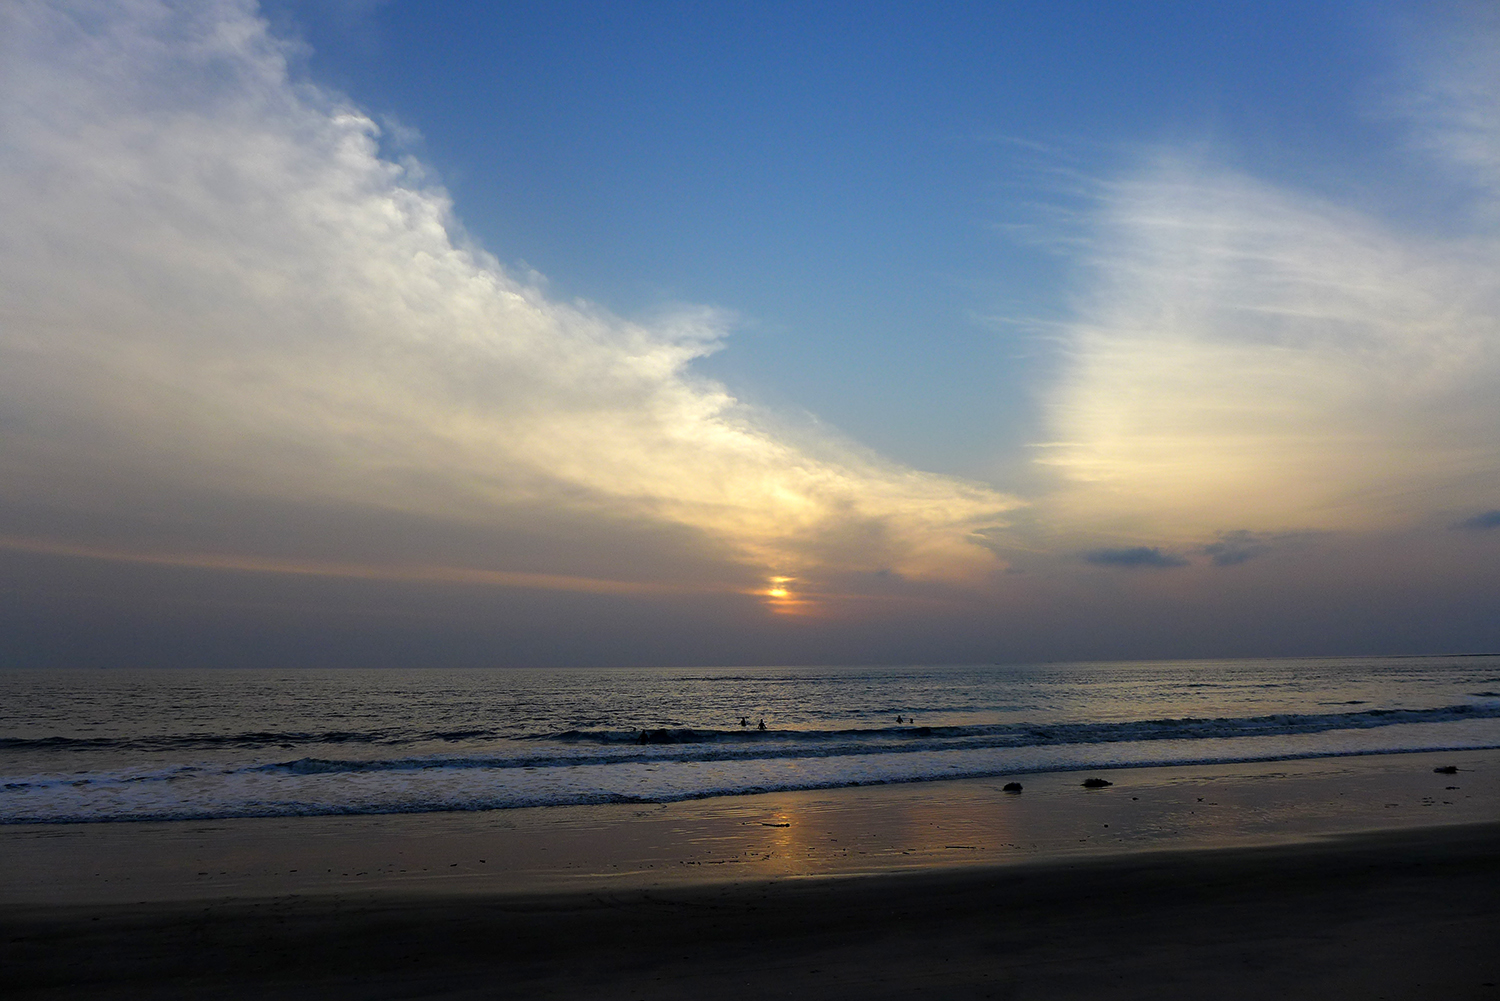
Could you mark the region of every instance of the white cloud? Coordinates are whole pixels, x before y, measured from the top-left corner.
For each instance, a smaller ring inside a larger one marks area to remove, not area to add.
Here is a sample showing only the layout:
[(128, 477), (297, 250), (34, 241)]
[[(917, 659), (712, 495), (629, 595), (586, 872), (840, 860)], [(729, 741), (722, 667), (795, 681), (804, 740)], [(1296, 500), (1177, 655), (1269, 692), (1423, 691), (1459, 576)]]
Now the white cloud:
[(1416, 143), (1453, 167), (1487, 199), (1489, 221), (1494, 222), (1500, 209), (1500, 18), (1493, 9), (1486, 9), (1483, 17), (1472, 16), (1478, 11), (1470, 11), (1460, 27), (1448, 22), (1431, 34), (1420, 61), (1419, 80), (1406, 100), (1397, 103), (1413, 123)]
[[(796, 444), (716, 384), (693, 375), (691, 361), (719, 348), (726, 320), (711, 310), (688, 311), (646, 326), (582, 304), (557, 303), (456, 234), (447, 195), (378, 155), (375, 124), (332, 94), (288, 79), (285, 54), (248, 2), (19, 3), (0, 12), (4, 70), (0, 155), (0, 423), (0, 492), (10, 504), (104, 511), (188, 491), (392, 510), (477, 526), (523, 527), (535, 512), (593, 522), (676, 526), (699, 534), (706, 549), (767, 574), (890, 568), (912, 576), (963, 577), (983, 570), (990, 558), (969, 536), (1016, 502), (983, 486), (901, 468), (827, 440)], [(632, 568), (599, 566), (599, 575), (630, 575)]]
[(1042, 448), (1042, 461), (1059, 468), (1063, 485), (1046, 506), (1059, 529), (1168, 541), (1211, 538), (1217, 532), (1386, 528), (1478, 505), (1500, 488), (1500, 243), (1493, 233), (1444, 239), (1404, 234), (1369, 217), (1183, 158), (1164, 156), (1137, 177), (1102, 188), (1103, 218), (1094, 247), (1094, 284), (1065, 340), (1068, 364), (1047, 405), (1054, 440)]

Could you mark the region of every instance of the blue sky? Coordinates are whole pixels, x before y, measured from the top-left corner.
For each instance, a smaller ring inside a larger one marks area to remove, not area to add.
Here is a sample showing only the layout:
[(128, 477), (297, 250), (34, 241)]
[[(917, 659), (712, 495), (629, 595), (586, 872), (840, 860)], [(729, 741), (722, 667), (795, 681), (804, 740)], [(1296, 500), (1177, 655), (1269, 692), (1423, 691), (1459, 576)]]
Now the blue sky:
[(1002, 660), (1456, 650), (1500, 647), (1500, 115), (1500, 19), (1487, 5), (1458, 3), (531, 4), (124, 0), (112, 5), (21, 0), (0, 13), (0, 555), (9, 601), (0, 663), (705, 663)]
[(1050, 362), (1045, 325), (1067, 318), (1075, 273), (1065, 247), (1070, 220), (1088, 212), (1088, 183), (1126, 171), (1161, 144), (1191, 148), (1212, 160), (1343, 197), (1380, 203), (1393, 175), (1412, 170), (1379, 88), (1402, 71), (1402, 9), (1386, 3), (1071, 4), (454, 4), (282, 5), (273, 12), (312, 47), (306, 70), (371, 111), (421, 133), (413, 149), (447, 184), (463, 224), (503, 261), (537, 268), (559, 298), (583, 297), (627, 315), (647, 315), (672, 302), (710, 303), (736, 314), (731, 346), (701, 365), (744, 396), (810, 411), (876, 450), (922, 468), (968, 476), (1024, 475), (1020, 446), (1038, 436), (1032, 387)]

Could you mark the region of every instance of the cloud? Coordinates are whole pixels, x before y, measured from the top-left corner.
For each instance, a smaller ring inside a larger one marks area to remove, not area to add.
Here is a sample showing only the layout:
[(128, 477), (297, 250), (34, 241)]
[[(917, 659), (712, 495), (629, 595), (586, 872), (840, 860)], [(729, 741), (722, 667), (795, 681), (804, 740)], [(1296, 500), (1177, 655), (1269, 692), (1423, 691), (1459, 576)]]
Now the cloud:
[(1246, 531), (1221, 532), (1218, 541), (1204, 546), (1201, 551), (1217, 566), (1228, 566), (1240, 564), (1270, 551), (1271, 547), (1269, 543), (1254, 533)]
[(1500, 528), (1500, 510), (1490, 510), (1459, 522), (1455, 527), (1460, 529), (1485, 530)]
[(1492, 8), (1470, 8), (1462, 19), (1439, 19), (1426, 38), (1415, 83), (1404, 100), (1396, 102), (1403, 114), (1414, 122), (1414, 142), (1452, 170), (1479, 194), (1491, 222), (1500, 217), (1500, 122), (1500, 63), (1495, 54), (1500, 45), (1500, 18)]
[(1104, 548), (1086, 552), (1083, 557), (1086, 562), (1096, 565), (1130, 568), (1168, 568), (1186, 566), (1189, 562), (1178, 555), (1153, 547), (1129, 547), (1125, 548)]
[[(1186, 153), (1158, 153), (1134, 175), (1098, 186), (1100, 221), (1085, 246), (1087, 277), (1075, 320), (1063, 336), (1064, 366), (1045, 403), (1051, 434), (1039, 459), (1061, 477), (1044, 515), (1061, 531), (1087, 531), (1189, 545), (1232, 523), (1254, 532), (1393, 529), (1417, 523), (1439, 511), (1478, 505), (1500, 486), (1500, 231), (1465, 214), (1451, 235), (1412, 231), (1322, 199), (1275, 187)], [(1487, 61), (1471, 59), (1415, 105), (1414, 131), (1426, 148), (1500, 191), (1500, 81), (1491, 43)]]
[[(288, 76), (287, 51), (248, 2), (72, 4), (19, 1), (1, 11), (0, 296), (5, 311), (0, 336), (0, 507), (52, 513), (49, 532), (69, 518), (106, 526), (166, 510), (159, 520), (212, 523), (225, 497), (274, 507), (396, 514), (416, 522), (591, 540), (570, 574), (599, 579), (671, 577), (673, 560), (585, 565), (617, 535), (671, 536), (677, 549), (755, 580), (890, 568), (910, 578), (969, 579), (988, 573), (994, 557), (970, 539), (1018, 502), (985, 486), (903, 468), (811, 427), (793, 432), (693, 372), (693, 361), (721, 348), (730, 319), (711, 308), (686, 309), (648, 324), (623, 319), (586, 303), (558, 303), (465, 238), (443, 190), (425, 185), (418, 168), (381, 159), (373, 120), (338, 96)], [(544, 555), (503, 571), (553, 573)], [(362, 565), (356, 552), (333, 554), (335, 566)]]

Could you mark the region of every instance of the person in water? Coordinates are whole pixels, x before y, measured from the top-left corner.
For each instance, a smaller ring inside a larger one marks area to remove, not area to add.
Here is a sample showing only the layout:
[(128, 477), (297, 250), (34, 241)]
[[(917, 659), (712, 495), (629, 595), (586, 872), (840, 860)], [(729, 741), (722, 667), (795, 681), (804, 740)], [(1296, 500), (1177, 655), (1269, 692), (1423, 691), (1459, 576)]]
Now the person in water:
[(765, 722), (763, 718), (758, 721), (757, 729), (764, 732), (767, 728)]
[(748, 717), (742, 716), (740, 720), (739, 725), (743, 728), (748, 726)]
[(901, 715), (898, 715), (895, 720), (899, 725), (905, 721)]

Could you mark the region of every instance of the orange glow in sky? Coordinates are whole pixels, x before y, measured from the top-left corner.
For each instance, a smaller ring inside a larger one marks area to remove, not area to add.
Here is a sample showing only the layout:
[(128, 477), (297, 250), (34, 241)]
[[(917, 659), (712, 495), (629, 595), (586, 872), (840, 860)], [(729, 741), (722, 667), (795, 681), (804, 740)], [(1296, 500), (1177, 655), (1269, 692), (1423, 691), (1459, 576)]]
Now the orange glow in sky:
[(781, 576), (774, 576), (769, 579), (769, 586), (762, 593), (768, 600), (769, 606), (773, 612), (784, 614), (795, 614), (804, 610), (806, 602), (798, 598), (790, 586), (796, 578)]

